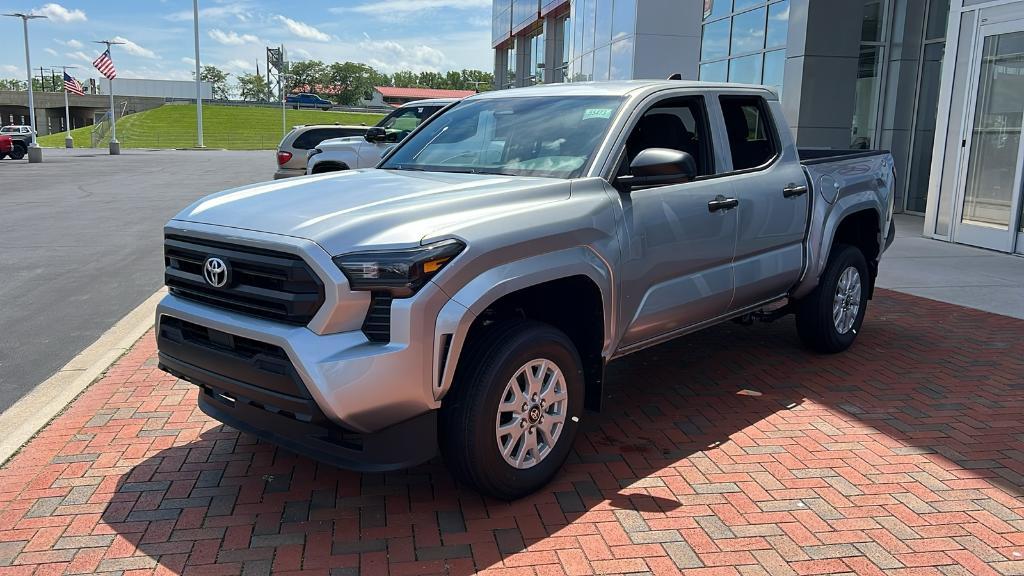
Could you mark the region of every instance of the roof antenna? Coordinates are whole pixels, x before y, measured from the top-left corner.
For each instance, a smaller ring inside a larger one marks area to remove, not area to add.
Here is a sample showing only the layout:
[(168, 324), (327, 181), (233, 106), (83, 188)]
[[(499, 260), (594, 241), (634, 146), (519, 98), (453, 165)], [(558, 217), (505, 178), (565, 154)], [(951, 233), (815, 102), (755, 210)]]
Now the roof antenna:
[(669, 76), (668, 80), (681, 80), (683, 79), (682, 74), (677, 72), (678, 73), (674, 73), (670, 76)]

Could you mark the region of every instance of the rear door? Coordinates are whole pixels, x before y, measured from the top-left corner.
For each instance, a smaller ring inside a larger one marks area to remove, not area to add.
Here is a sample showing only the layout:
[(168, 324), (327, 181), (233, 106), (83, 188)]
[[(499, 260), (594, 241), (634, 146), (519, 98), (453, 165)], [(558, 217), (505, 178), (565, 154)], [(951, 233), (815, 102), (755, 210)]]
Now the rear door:
[(784, 120), (777, 101), (769, 101), (758, 95), (722, 95), (717, 96), (729, 151), (730, 177), (734, 196), (739, 200), (738, 211), (739, 222), (734, 265), (735, 293), (730, 309), (738, 310), (784, 294), (798, 282), (803, 264), (803, 244), (808, 216), (809, 194), (795, 146), (790, 142), (783, 143), (775, 125)]

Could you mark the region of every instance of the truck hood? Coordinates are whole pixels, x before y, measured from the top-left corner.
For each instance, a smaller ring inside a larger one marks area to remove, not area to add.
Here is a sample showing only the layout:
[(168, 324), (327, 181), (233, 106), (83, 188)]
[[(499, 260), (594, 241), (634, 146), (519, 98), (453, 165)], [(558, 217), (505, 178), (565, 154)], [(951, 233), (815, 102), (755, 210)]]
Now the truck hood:
[(201, 199), (178, 214), (174, 220), (236, 228), (303, 238), (316, 242), (332, 255), (363, 249), (409, 246), (439, 235), (458, 235), (459, 228), (486, 220), (499, 221), (509, 213), (568, 198), (570, 186), (568, 181), (548, 178), (379, 170), (368, 169), (347, 171), (262, 183), (229, 190)]

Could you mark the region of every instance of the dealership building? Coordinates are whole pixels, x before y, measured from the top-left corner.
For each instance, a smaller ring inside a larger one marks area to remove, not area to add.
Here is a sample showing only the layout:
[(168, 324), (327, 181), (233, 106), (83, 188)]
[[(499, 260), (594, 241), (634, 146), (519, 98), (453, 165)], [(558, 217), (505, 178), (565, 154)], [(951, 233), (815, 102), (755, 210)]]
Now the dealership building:
[(787, 121), (802, 148), (880, 148), (892, 150), (898, 169), (897, 209), (923, 215), (925, 236), (1006, 252), (1024, 254), (1024, 200), (1022, 196), (1024, 100), (1024, 0), (493, 0), (492, 45), (495, 57), (495, 82), (501, 89), (542, 83), (663, 78), (679, 72), (683, 78), (772, 85), (780, 94)]

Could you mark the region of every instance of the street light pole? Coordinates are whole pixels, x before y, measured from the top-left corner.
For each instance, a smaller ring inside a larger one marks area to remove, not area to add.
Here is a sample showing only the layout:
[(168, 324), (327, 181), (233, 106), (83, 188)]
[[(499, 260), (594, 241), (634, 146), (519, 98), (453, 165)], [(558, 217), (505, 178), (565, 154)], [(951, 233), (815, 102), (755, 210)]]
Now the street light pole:
[(42, 161), (42, 151), (38, 144), (36, 137), (37, 132), (34, 105), (34, 94), (32, 82), (32, 73), (30, 57), (28, 27), (28, 21), (32, 19), (37, 19), (46, 18), (46, 16), (40, 15), (21, 13), (9, 13), (4, 16), (21, 18), (23, 22), (26, 66), (28, 98), (28, 104), (30, 119), (31, 135), (31, 141), (28, 151), (29, 163), (38, 163)]
[(204, 148), (203, 131), (202, 98), (201, 83), (200, 49), (199, 30), (199, 17), (198, 0), (193, 0), (194, 18), (195, 67), (196, 98), (197, 106), (197, 148)]
[[(120, 155), (120, 144), (117, 139), (116, 134), (116, 117), (115, 104), (114, 100), (112, 78), (108, 78), (110, 102), (111, 128), (111, 139), (109, 143), (109, 155)], [(104, 44), (109, 52), (112, 45), (120, 45), (126, 43), (122, 41), (110, 40), (105, 40), (101, 41), (93, 41), (96, 43)]]

